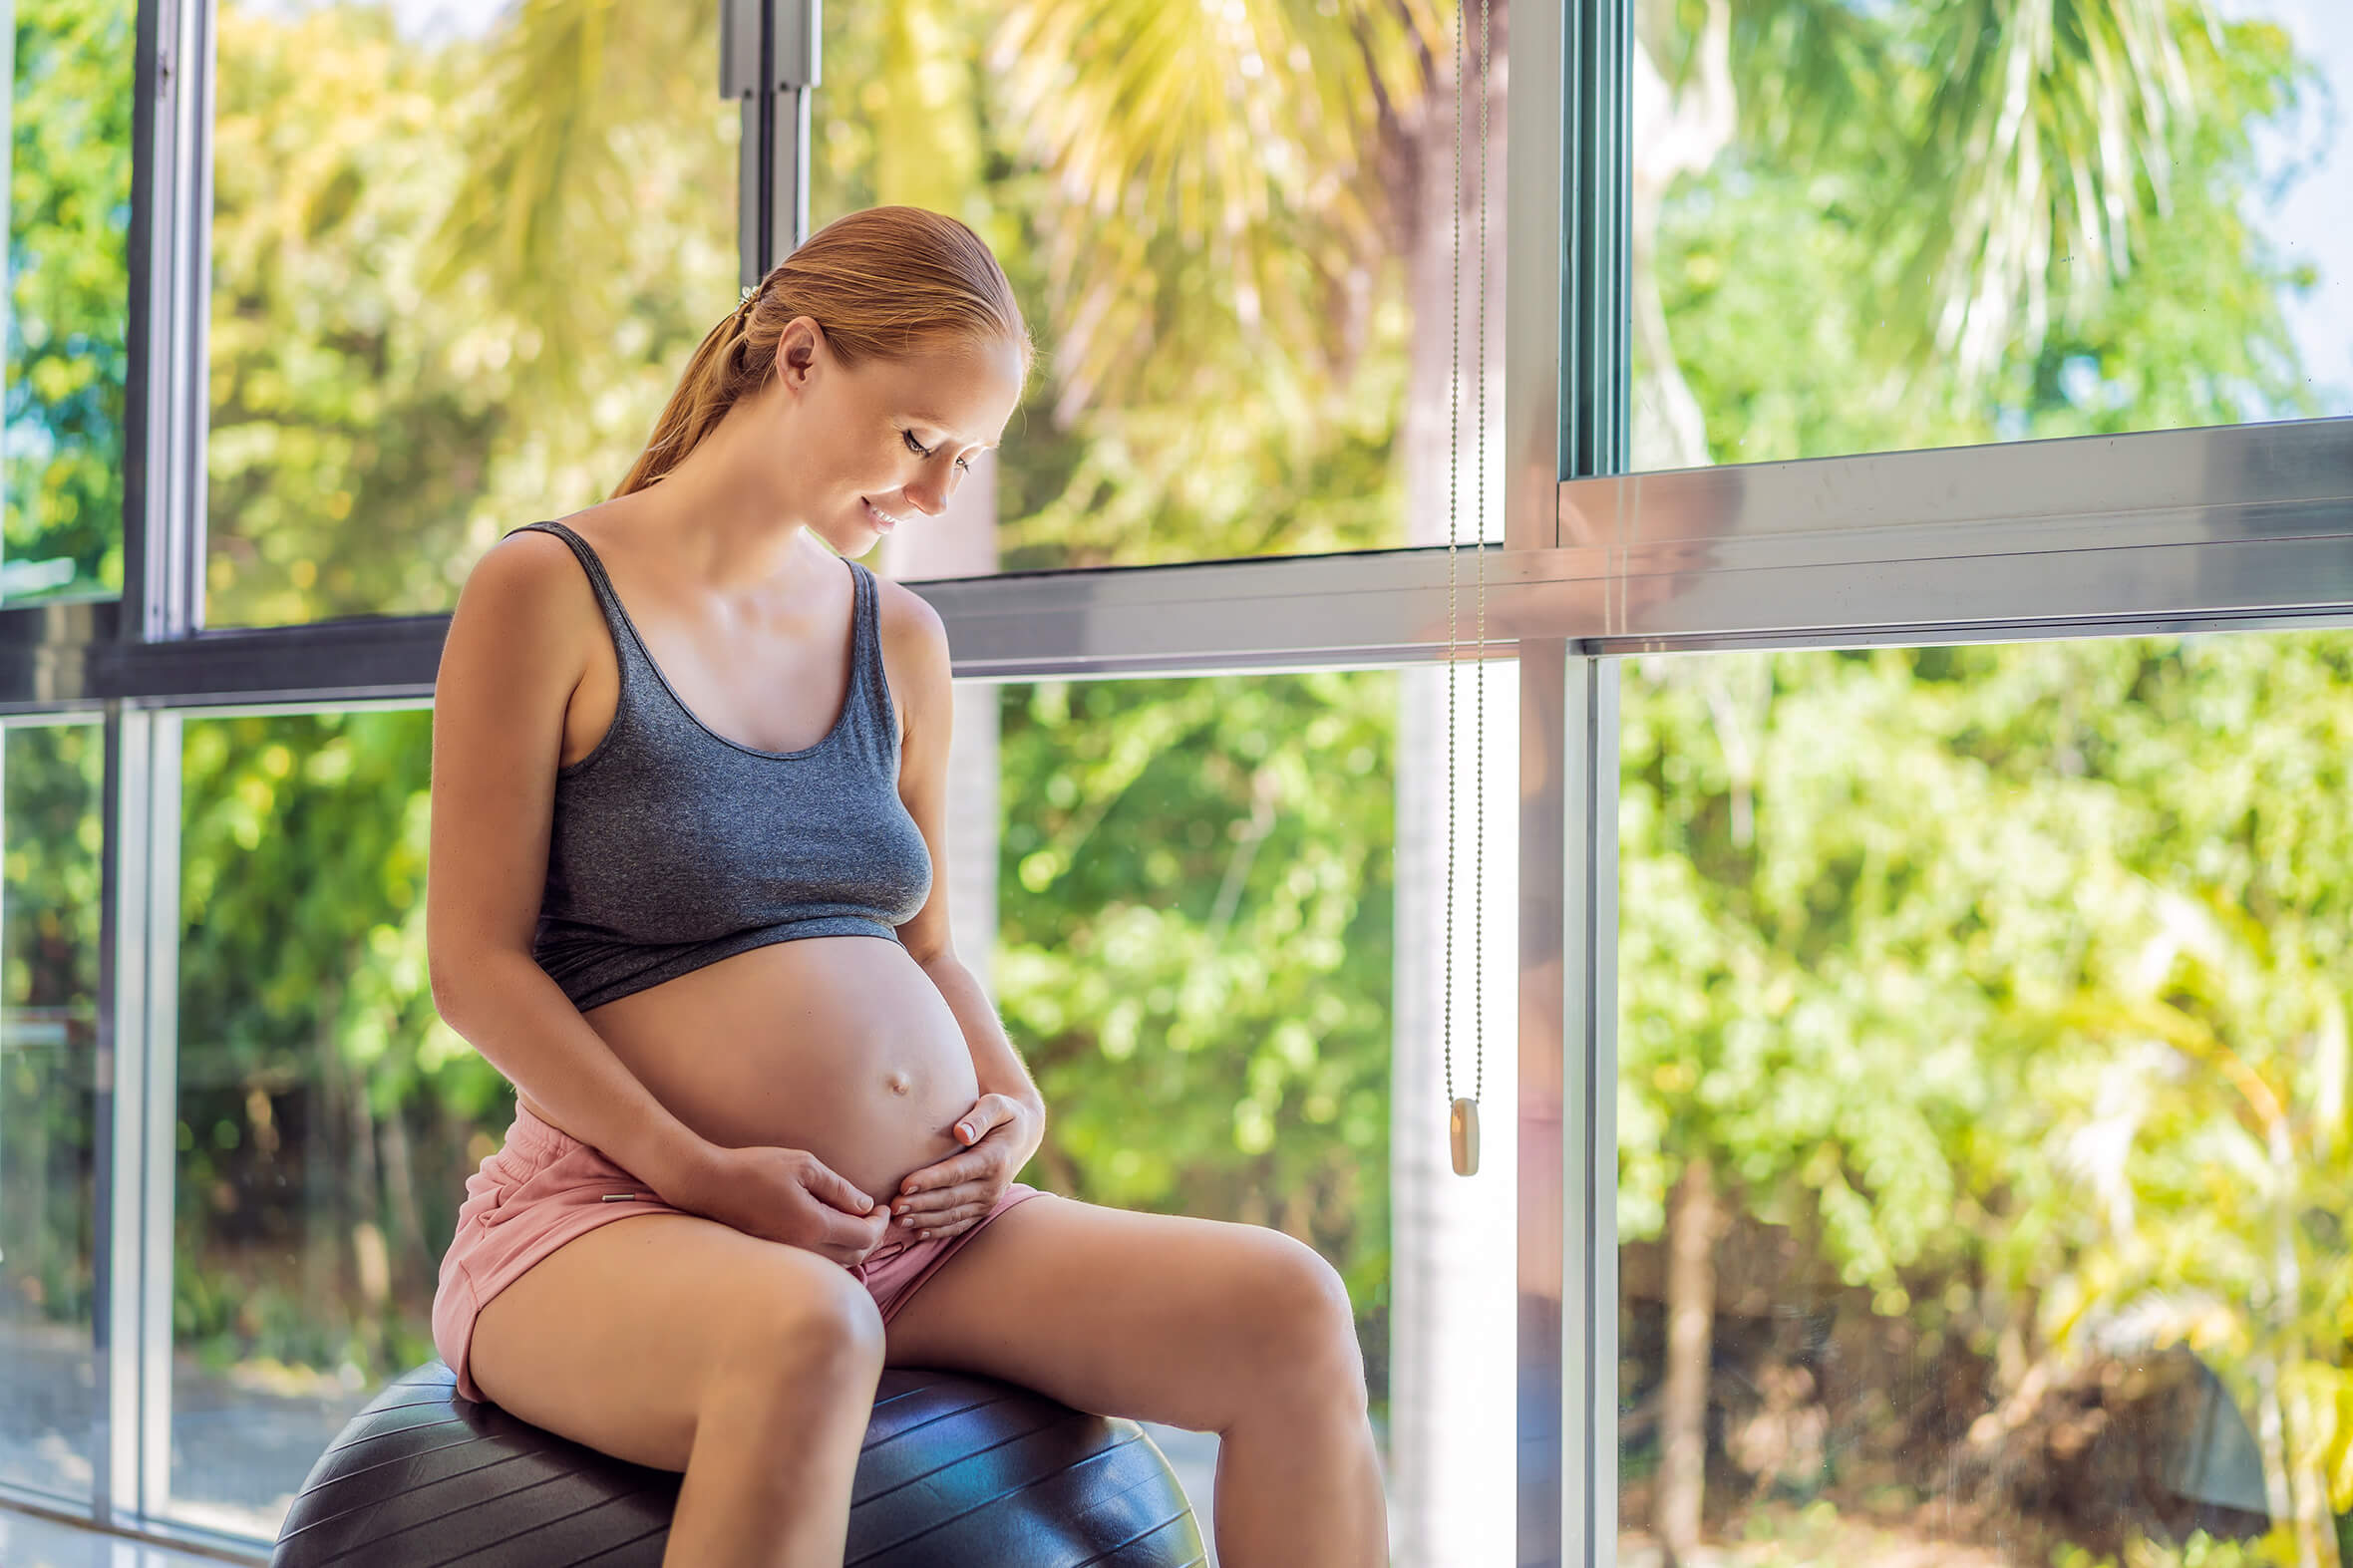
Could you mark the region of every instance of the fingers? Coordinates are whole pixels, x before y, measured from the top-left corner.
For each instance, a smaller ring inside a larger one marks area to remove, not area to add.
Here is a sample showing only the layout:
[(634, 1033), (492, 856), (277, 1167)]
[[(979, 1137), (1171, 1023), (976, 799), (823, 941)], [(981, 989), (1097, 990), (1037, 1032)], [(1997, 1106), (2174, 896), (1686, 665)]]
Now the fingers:
[(893, 1214), (891, 1224), (892, 1233), (912, 1239), (922, 1239), (956, 1233), (971, 1226), (992, 1207), (992, 1201), (976, 1198), (971, 1200), (944, 1204), (936, 1208), (915, 1210), (904, 1215)]
[(879, 1238), (872, 1218), (837, 1213), (827, 1217), (823, 1247), (830, 1249), (840, 1249), (852, 1252), (875, 1245)]
[(943, 1187), (918, 1189), (894, 1199), (891, 1205), (890, 1223), (893, 1230), (903, 1229), (902, 1217), (913, 1217), (919, 1226), (944, 1217), (960, 1205), (971, 1204), (981, 1196), (982, 1190), (978, 1185), (961, 1183)]
[(870, 1211), (871, 1203), (864, 1193), (835, 1171), (821, 1165), (811, 1169), (807, 1184), (815, 1194), (837, 1208), (862, 1216)]

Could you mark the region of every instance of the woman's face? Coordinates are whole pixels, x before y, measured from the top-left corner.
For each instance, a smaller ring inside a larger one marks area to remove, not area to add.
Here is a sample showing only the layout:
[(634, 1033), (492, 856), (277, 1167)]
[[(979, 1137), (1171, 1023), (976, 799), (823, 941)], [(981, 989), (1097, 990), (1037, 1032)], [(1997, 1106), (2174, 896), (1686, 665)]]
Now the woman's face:
[(1021, 395), (1021, 367), (1017, 346), (1001, 340), (894, 361), (871, 360), (847, 370), (831, 353), (814, 321), (803, 316), (788, 325), (778, 347), (783, 398), (778, 414), (792, 432), (776, 449), (795, 467), (788, 483), (803, 504), (803, 522), (840, 556), (862, 557), (882, 534), (898, 527), (919, 527), (944, 510), (954, 489), (981, 453), (997, 445)]

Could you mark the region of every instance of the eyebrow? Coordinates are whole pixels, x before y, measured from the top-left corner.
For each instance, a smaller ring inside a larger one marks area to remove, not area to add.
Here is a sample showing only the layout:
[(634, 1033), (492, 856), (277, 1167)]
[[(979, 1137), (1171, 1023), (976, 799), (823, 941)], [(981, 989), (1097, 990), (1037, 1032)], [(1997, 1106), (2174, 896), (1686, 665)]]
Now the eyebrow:
[[(948, 423), (936, 415), (928, 412), (919, 411), (910, 413), (907, 417), (917, 423), (945, 431)], [(995, 444), (974, 444), (981, 446), (981, 450), (988, 451), (996, 450)]]

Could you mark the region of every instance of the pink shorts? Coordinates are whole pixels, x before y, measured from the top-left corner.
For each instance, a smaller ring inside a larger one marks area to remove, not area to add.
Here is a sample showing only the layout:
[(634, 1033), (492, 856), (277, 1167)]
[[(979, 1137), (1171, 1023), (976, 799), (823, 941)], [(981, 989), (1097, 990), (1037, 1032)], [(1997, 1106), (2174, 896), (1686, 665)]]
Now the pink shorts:
[[(504, 1144), (468, 1178), (454, 1238), (443, 1259), (431, 1319), (436, 1348), (455, 1375), (458, 1394), (477, 1403), (487, 1398), (471, 1376), (467, 1358), (477, 1315), (501, 1291), (561, 1246), (607, 1222), (646, 1213), (681, 1213), (601, 1151), (549, 1124), (519, 1105)], [(988, 1213), (959, 1235), (919, 1240), (891, 1236), (849, 1272), (867, 1287), (885, 1324), (941, 1265), (985, 1226), (1012, 1207), (1040, 1194), (1039, 1189), (1015, 1181)]]

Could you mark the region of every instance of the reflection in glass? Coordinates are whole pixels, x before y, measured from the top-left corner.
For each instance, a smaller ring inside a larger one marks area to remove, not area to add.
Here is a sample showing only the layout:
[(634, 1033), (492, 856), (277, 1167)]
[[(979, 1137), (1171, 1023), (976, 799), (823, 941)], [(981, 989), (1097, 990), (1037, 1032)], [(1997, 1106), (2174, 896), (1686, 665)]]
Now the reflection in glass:
[(2345, 1312), (2353, 1281), (2344, 1225), (2353, 1178), (2347, 1118), (2353, 868), (2346, 758), (2353, 755), (2353, 634), (2338, 631), (1991, 647), (1644, 657), (1626, 666), (1622, 730), (1619, 1127), (1620, 1562), (2335, 1564), (2353, 1433)]
[(211, 277), (207, 625), (284, 624), (343, 616), (447, 610), (474, 559), (510, 526), (603, 500), (638, 454), (693, 345), (737, 300), (737, 109), (716, 94), (717, 0), (647, 6), (453, 4), (223, 0), (218, 9)]
[(7, 173), (9, 214), (4, 303), (4, 457), (0, 457), (6, 525), (0, 541), (0, 602), (117, 597), (121, 593), (124, 440), (129, 286), (128, 245), (132, 163), (134, 0), (14, 0), (0, 15), (12, 29)]
[(94, 722), (11, 725), (0, 733), (0, 840), (5, 842), (5, 875), (0, 877), (0, 1480), (86, 1506), (95, 1478), (94, 1438), (102, 1422), (95, 1352), (97, 1078), (97, 1020), (103, 732)]
[(419, 710), (187, 720), (182, 747), (181, 896), (171, 1381), (171, 1513), (190, 1522), (271, 1540), (309, 1467), (346, 1420), (394, 1375), (432, 1359), (429, 1318), (438, 1265), (469, 1175), (512, 1113), (504, 1080), (441, 1023), (431, 1001), (424, 936), (431, 715)]
[(1633, 161), (1634, 468), (1649, 470), (2353, 413), (2353, 235), (2342, 219), (2352, 135), (2338, 106), (2353, 86), (2353, 23), (2330, 0), (2240, 0), (2217, 6), (2120, 0), (2022, 6), (1966, 0), (1822, 5), (1809, 0), (1644, 0), (1636, 9)]
[[(1310, 6), (1105, 6), (1073, 0), (925, 0), (918, 4), (825, 9), (827, 80), (814, 105), (812, 227), (872, 203), (907, 202), (953, 213), (973, 225), (1004, 264), (1043, 352), (1023, 409), (972, 480), (993, 494), (971, 525), (975, 546), (924, 575), (1197, 560), (1445, 543), (1454, 287), (1455, 76), (1451, 10), (1353, 0)], [(1474, 421), (1501, 430), (1507, 7), (1493, 7), (1488, 115), (1488, 399), (1464, 385), (1462, 538), (1478, 537)], [(1463, 370), (1473, 375), (1478, 347), (1478, 209), (1462, 210)], [(1476, 198), (1481, 151), (1477, 101), (1465, 106), (1464, 181)], [(1501, 461), (1491, 462), (1488, 534), (1502, 537)], [(1479, 10), (1472, 7), (1466, 52), (1477, 76)]]

